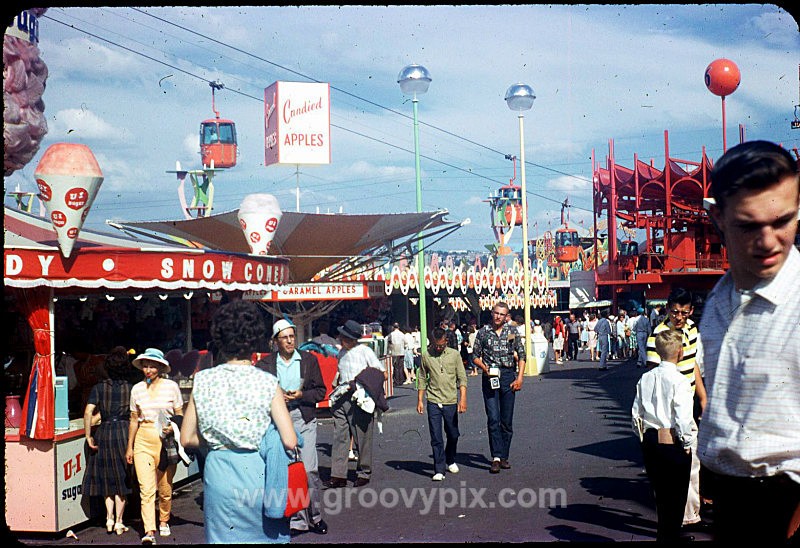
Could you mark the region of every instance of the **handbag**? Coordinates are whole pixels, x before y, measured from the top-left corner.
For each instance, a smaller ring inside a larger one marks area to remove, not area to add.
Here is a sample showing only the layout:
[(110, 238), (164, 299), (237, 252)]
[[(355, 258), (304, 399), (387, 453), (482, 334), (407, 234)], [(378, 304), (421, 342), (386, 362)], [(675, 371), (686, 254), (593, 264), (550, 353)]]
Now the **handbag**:
[(286, 508), (284, 514), (285, 517), (289, 517), (307, 508), (309, 504), (310, 500), (308, 488), (308, 481), (305, 467), (300, 457), (300, 452), (298, 447), (294, 447), (294, 458), (289, 462), (288, 469), (287, 494)]

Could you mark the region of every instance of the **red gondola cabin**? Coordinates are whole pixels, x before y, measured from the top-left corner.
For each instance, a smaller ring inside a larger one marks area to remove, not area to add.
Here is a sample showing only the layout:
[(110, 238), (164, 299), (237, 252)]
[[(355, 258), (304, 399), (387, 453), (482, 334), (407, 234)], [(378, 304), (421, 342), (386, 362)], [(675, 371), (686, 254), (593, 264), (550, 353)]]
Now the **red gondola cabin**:
[(237, 147), (236, 130), (234, 122), (226, 119), (217, 118), (203, 121), (200, 128), (200, 149), (203, 166), (213, 166), (217, 168), (230, 168), (236, 166), (237, 154)]

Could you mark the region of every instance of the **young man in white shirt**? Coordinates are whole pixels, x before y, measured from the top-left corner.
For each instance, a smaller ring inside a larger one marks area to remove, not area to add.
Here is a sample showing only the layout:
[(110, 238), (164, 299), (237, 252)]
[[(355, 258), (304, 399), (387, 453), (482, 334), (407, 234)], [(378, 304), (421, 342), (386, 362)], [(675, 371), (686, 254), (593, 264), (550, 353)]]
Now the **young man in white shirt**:
[(800, 541), (800, 341), (798, 329), (800, 314), (800, 252), (795, 248), (800, 202), (800, 181), (797, 159), (781, 146), (765, 141), (749, 141), (731, 148), (715, 164), (711, 173), (711, 189), (715, 202), (709, 213), (724, 239), (730, 267), (708, 296), (701, 323), (704, 375), (708, 398), (699, 431), (698, 452), (702, 464), (713, 471), (714, 541), (766, 545)]

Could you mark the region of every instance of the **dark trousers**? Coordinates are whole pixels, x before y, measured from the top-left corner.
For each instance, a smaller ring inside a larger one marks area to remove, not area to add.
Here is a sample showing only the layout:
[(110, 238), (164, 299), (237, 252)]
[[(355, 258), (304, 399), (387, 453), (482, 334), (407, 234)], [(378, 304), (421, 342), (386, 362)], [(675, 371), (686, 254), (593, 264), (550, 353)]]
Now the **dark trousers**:
[(691, 466), (691, 455), (686, 453), (681, 445), (671, 444), (658, 444), (657, 430), (651, 428), (645, 431), (641, 446), (647, 475), (655, 496), (657, 515), (657, 541), (664, 542), (674, 542), (679, 539), (688, 492)]
[(567, 357), (571, 360), (577, 360), (578, 356), (579, 342), (579, 333), (569, 333), (568, 336)]
[(393, 376), (393, 381), (395, 385), (401, 385), (405, 381), (404, 364), (404, 355), (392, 356)]
[(493, 458), (508, 459), (513, 430), (512, 426), (515, 398), (515, 392), (511, 390), (510, 385), (516, 378), (516, 372), (514, 368), (500, 368), (500, 388), (492, 389), (490, 385), (489, 376), (484, 374), (482, 378), (482, 391), (487, 419), (487, 426), (491, 456)]
[[(427, 401), (427, 410), (434, 464), (434, 473), (445, 473), (448, 465), (455, 463), (455, 457), (457, 450), (457, 444), (459, 436), (457, 404), (438, 404)], [(446, 446), (443, 437), (443, 433), (447, 438)]]
[[(714, 530), (714, 541), (720, 541), (720, 545), (733, 544), (734, 540), (746, 544), (773, 546), (787, 543), (787, 532), (793, 513), (799, 511), (800, 499), (800, 483), (794, 482), (785, 474), (760, 478), (737, 477), (714, 474), (713, 522)], [(800, 545), (800, 532), (796, 531), (791, 540), (792, 545)]]

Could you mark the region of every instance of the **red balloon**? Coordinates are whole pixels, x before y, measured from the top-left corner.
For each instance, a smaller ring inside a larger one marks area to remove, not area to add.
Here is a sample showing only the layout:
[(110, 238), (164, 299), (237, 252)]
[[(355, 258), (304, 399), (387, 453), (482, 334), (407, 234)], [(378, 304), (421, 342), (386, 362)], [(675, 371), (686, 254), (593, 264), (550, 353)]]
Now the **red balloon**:
[(738, 87), (740, 83), (741, 77), (740, 71), (735, 63), (725, 58), (720, 58), (710, 63), (706, 69), (705, 74), (705, 85), (713, 94), (724, 97), (733, 93)]

